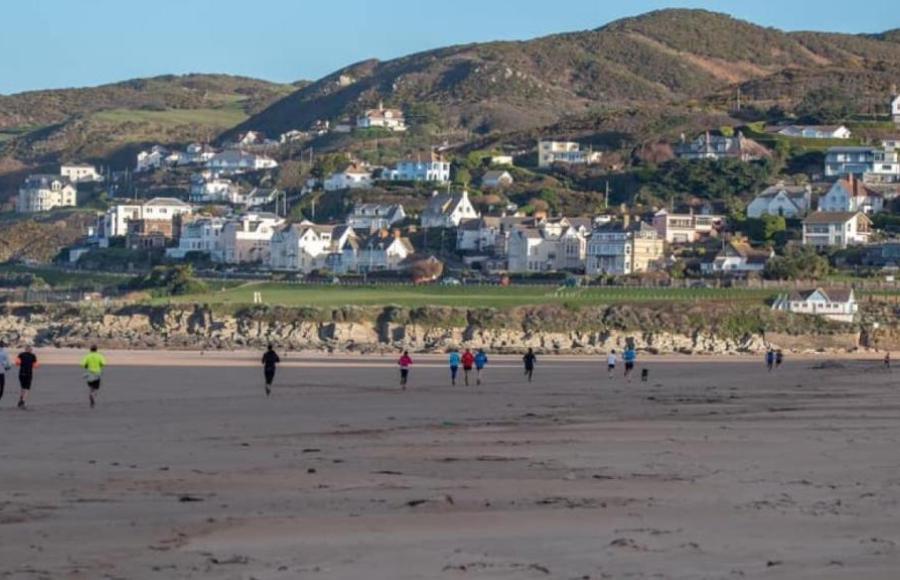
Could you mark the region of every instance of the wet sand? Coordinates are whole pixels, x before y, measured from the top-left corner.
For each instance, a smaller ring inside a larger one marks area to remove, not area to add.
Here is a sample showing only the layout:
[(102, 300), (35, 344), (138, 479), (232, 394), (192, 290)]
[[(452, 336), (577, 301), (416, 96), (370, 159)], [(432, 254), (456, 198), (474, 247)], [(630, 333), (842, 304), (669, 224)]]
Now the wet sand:
[(517, 358), (494, 357), (483, 387), (451, 387), (441, 358), (417, 357), (409, 392), (399, 393), (391, 357), (290, 357), (278, 377), (274, 397), (265, 399), (254, 353), (112, 353), (98, 408), (90, 411), (74, 352), (43, 352), (29, 412), (13, 409), (18, 389), (9, 383), (0, 408), (0, 578), (250, 579), (663, 578), (895, 579), (900, 565), (900, 370), (888, 375), (877, 362), (845, 359), (822, 370), (813, 359), (791, 359), (775, 374), (767, 374), (760, 361), (735, 358), (649, 359), (649, 383), (608, 380), (601, 360), (542, 358), (532, 385), (523, 381)]

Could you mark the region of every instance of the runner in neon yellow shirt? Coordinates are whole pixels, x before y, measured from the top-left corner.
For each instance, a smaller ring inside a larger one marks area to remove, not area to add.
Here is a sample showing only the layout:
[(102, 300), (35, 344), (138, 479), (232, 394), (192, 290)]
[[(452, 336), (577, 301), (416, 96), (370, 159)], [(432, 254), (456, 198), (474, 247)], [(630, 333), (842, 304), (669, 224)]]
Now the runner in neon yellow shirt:
[(99, 353), (96, 345), (92, 345), (89, 352), (82, 361), (82, 368), (85, 369), (85, 378), (90, 391), (89, 395), (90, 407), (94, 409), (96, 402), (96, 397), (99, 390), (103, 371), (106, 365), (106, 361), (102, 354)]

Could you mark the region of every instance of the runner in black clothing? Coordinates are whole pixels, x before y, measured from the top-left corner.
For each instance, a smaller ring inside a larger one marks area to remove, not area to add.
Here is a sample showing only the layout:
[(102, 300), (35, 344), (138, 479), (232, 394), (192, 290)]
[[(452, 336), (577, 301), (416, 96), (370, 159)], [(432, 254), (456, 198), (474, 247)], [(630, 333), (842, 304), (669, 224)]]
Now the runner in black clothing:
[(532, 382), (533, 375), (535, 364), (537, 359), (534, 353), (532, 348), (529, 348), (527, 352), (523, 357), (524, 367), (525, 371), (524, 374), (528, 377), (528, 381)]
[(273, 344), (269, 344), (267, 350), (262, 357), (262, 363), (264, 367), (265, 391), (268, 397), (271, 393), (271, 388), (276, 371), (277, 364), (281, 362), (280, 358), (274, 350)]
[(26, 409), (26, 402), (32, 386), (34, 369), (38, 367), (38, 362), (37, 358), (33, 353), (32, 347), (28, 345), (23, 352), (19, 354), (16, 360), (16, 364), (19, 368), (20, 396), (17, 408)]

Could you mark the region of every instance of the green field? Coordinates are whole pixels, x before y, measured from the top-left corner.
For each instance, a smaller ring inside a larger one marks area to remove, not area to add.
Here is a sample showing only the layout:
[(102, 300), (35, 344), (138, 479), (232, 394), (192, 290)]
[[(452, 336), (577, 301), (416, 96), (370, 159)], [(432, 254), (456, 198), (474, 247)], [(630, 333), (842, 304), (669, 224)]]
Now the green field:
[(195, 124), (212, 127), (232, 127), (248, 119), (247, 114), (237, 104), (221, 108), (193, 109), (172, 109), (163, 111), (126, 109), (115, 109), (103, 111), (94, 114), (93, 118), (98, 121), (117, 125), (130, 122), (136, 122), (151, 123), (166, 127)]
[[(228, 305), (252, 305), (254, 292), (261, 292), (263, 303), (267, 305), (324, 307), (396, 305), (406, 307), (436, 306), (509, 308), (519, 306), (546, 304), (564, 304), (574, 306), (587, 306), (613, 303), (662, 301), (667, 302), (727, 301), (732, 302), (761, 303), (775, 295), (776, 291), (752, 289), (664, 289), (596, 288), (513, 287), (479, 286), (457, 287), (425, 286), (372, 286), (366, 287), (312, 286), (272, 283), (252, 283), (233, 288), (162, 300), (158, 303), (198, 303)], [(215, 281), (210, 283), (210, 288), (217, 288)]]

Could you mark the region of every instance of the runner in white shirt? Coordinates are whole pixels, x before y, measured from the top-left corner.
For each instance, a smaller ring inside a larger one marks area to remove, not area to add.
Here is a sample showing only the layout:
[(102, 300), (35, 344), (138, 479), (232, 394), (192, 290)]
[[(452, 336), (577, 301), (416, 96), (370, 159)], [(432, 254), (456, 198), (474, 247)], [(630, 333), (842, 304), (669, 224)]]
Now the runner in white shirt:
[(614, 373), (618, 358), (615, 350), (613, 350), (608, 354), (607, 358), (608, 374), (610, 379), (614, 378)]

